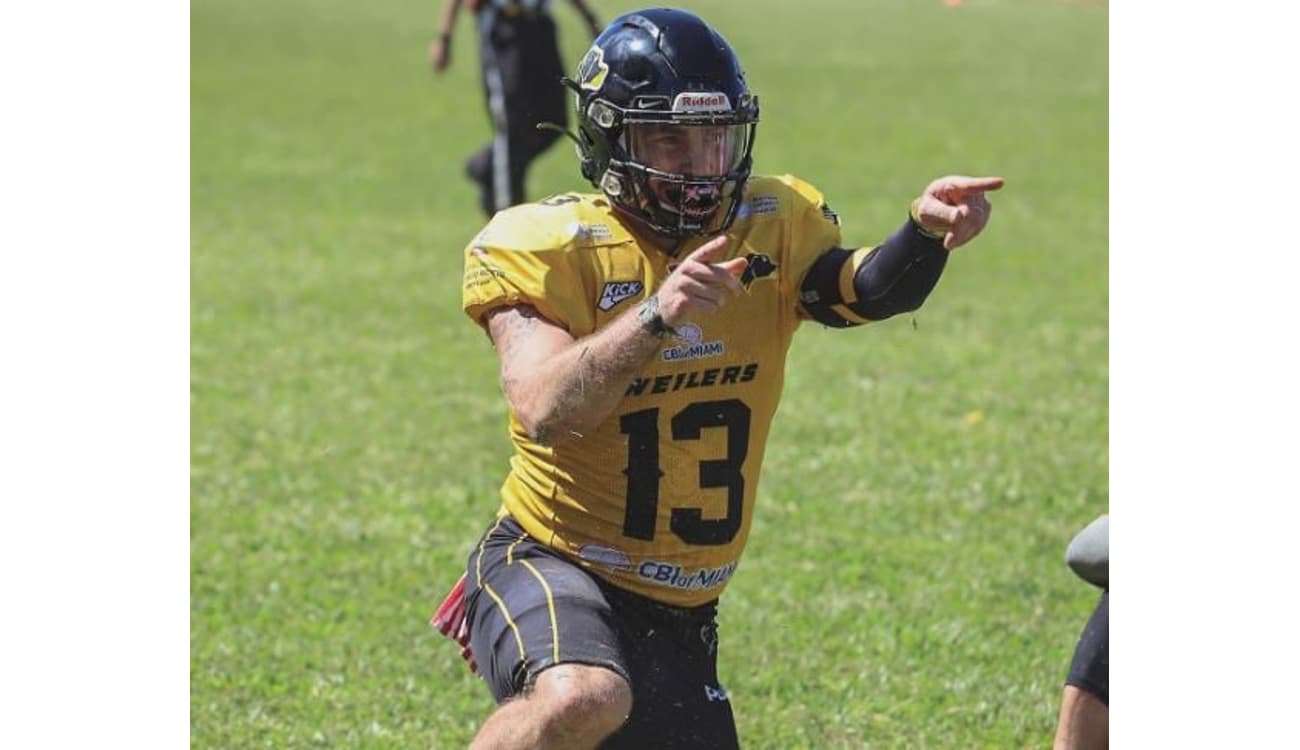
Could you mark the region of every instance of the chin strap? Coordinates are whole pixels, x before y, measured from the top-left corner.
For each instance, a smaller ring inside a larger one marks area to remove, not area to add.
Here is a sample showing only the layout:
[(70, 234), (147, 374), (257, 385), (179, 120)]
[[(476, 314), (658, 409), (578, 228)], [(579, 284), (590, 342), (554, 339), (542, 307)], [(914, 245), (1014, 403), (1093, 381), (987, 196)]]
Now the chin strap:
[(540, 131), (550, 131), (559, 133), (566, 136), (581, 147), (581, 143), (577, 137), (573, 132), (554, 123), (546, 122), (536, 123), (536, 129)]
[(582, 89), (578, 83), (566, 76), (561, 76), (558, 81), (564, 86), (581, 97)]
[(584, 178), (595, 183), (594, 168), (594, 160), (589, 156), (589, 152), (580, 140), (573, 132), (554, 123), (542, 122), (535, 125), (537, 131), (549, 131), (561, 134), (573, 141), (578, 152), (580, 160), (580, 172)]

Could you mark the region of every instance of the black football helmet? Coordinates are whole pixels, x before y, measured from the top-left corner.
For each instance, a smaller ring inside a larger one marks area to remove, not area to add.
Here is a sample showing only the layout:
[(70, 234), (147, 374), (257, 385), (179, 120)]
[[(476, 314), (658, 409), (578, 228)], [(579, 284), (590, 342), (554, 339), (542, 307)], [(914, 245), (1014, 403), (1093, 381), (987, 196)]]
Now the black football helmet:
[(647, 9), (618, 17), (598, 36), (578, 67), (575, 80), (567, 82), (577, 95), (578, 145), (582, 174), (603, 192), (616, 208), (634, 217), (661, 235), (678, 238), (721, 232), (733, 223), (752, 164), (752, 151), (759, 111), (757, 97), (749, 92), (740, 63), (726, 40), (696, 15), (677, 9)]

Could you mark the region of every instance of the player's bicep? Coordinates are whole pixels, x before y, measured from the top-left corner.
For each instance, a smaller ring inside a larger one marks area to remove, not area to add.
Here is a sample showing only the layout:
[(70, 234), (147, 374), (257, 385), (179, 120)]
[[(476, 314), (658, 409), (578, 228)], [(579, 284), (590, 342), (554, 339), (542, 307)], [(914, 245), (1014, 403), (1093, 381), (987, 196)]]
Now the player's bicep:
[(487, 327), (500, 361), (500, 375), (507, 398), (514, 404), (522, 395), (520, 390), (528, 387), (531, 377), (536, 375), (547, 361), (574, 343), (574, 337), (564, 328), (544, 317), (531, 305), (520, 304), (496, 309), (485, 315)]

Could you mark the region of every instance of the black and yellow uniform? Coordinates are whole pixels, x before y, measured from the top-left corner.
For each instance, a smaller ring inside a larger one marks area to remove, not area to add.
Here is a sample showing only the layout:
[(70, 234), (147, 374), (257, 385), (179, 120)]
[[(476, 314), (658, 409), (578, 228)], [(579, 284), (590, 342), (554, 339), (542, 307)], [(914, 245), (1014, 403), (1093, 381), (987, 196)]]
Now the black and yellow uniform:
[[(473, 652), (498, 701), (519, 693), (546, 667), (565, 662), (604, 666), (626, 677), (634, 692), (633, 716), (604, 747), (636, 747), (640, 737), (652, 737), (654, 747), (735, 747), (735, 728), (727, 693), (717, 681), (716, 601), (737, 568), (751, 523), (765, 444), (782, 389), (785, 359), (794, 332), (805, 319), (836, 327), (852, 326), (917, 307), (935, 284), (947, 257), (940, 244), (910, 221), (883, 245), (874, 249), (842, 250), (838, 218), (815, 188), (792, 176), (751, 178), (728, 237), (727, 257), (745, 256), (749, 262), (741, 280), (746, 293), (733, 296), (720, 311), (680, 326), (628, 385), (619, 404), (596, 429), (549, 446), (535, 443), (512, 413), (509, 432), (515, 448), (497, 519), (468, 558), (466, 598)], [(527, 304), (577, 338), (589, 336), (646, 299), (703, 237), (687, 241), (671, 256), (638, 237), (601, 195), (566, 194), (499, 213), (466, 249), (463, 308), (481, 326), (490, 310)]]
[[(787, 350), (800, 320), (799, 283), (816, 258), (841, 242), (838, 220), (815, 189), (797, 178), (752, 178), (739, 216), (729, 231), (728, 257), (749, 256), (750, 263), (742, 283), (747, 287), (716, 314), (683, 325), (627, 388), (621, 404), (596, 430), (553, 447), (535, 444), (512, 414), (509, 431), (516, 450), (502, 491), (503, 507), (531, 536), (571, 558), (605, 580), (659, 602), (689, 607), (715, 600), (735, 571), (748, 535), (765, 444), (781, 392)], [(504, 306), (526, 303), (577, 338), (589, 335), (646, 299), (668, 275), (675, 258), (643, 242), (626, 229), (602, 196), (568, 194), (500, 213), (468, 247), (462, 306), (480, 324), (488, 311)], [(674, 257), (686, 257), (702, 240), (688, 241)]]
[[(634, 692), (633, 715), (603, 748), (737, 747), (738, 741), (730, 701), (717, 676), (716, 602), (739, 562), (749, 530), (765, 443), (781, 392), (785, 357), (794, 331), (807, 316), (800, 303), (800, 281), (813, 263), (841, 242), (838, 220), (815, 188), (793, 177), (752, 178), (737, 219), (729, 230), (728, 257), (748, 256), (745, 289), (717, 313), (683, 325), (627, 387), (621, 403), (597, 429), (550, 446), (535, 444), (512, 413), (509, 431), (516, 450), (502, 492), (500, 515), (468, 559), (468, 605), (472, 650), (498, 702), (522, 691), (546, 667), (565, 662), (604, 666), (626, 677)], [(689, 241), (672, 257), (636, 237), (602, 196), (568, 194), (501, 212), (468, 246), (462, 305), (479, 324), (492, 309), (526, 303), (577, 338), (592, 334), (648, 297), (682, 259), (704, 240)]]
[(542, 669), (560, 662), (602, 666), (623, 676), (634, 691), (633, 711), (626, 725), (600, 745), (604, 750), (695, 748), (722, 750), (739, 746), (731, 703), (717, 676), (718, 635), (715, 603), (685, 609), (657, 603), (609, 584), (574, 565), (571, 560), (526, 534), (509, 515), (496, 520), (469, 559), (470, 581), (482, 581), (482, 586), (469, 586), (472, 649), (494, 698), (500, 703), (521, 692)]
[[(878, 248), (842, 249), (839, 219), (814, 187), (792, 176), (752, 176), (752, 149), (759, 108), (734, 54), (722, 36), (685, 10), (656, 8), (619, 16), (598, 36), (570, 84), (577, 102), (580, 170), (600, 194), (566, 194), (500, 211), (466, 249), (462, 307), (482, 327), (493, 310), (525, 304), (581, 342), (644, 303), (671, 274), (675, 264), (720, 233), (729, 238), (722, 259), (746, 258), (741, 292), (715, 312), (678, 325), (626, 384), (612, 412), (586, 433), (543, 444), (533, 440), (512, 412), (508, 424), (514, 450), (497, 517), (468, 557), (466, 574), (434, 616), (435, 627), (455, 638), (480, 668), (498, 702), (522, 693), (542, 670), (564, 662), (600, 666), (626, 677), (633, 695), (632, 716), (602, 747), (729, 748), (738, 744), (728, 694), (717, 681), (717, 599), (737, 569), (751, 525), (766, 441), (782, 390), (786, 357), (795, 331), (805, 321), (845, 328), (917, 308), (936, 283), (948, 257), (941, 241), (912, 218)], [(667, 254), (648, 238), (679, 243)]]

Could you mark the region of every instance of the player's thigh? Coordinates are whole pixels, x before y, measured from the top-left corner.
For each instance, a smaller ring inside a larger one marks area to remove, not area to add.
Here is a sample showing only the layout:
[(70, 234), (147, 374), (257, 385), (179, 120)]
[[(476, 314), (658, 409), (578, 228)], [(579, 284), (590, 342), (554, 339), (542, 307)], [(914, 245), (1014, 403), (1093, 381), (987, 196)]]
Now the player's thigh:
[[(739, 747), (731, 699), (717, 676), (718, 635), (716, 625), (711, 617), (703, 621), (647, 616), (625, 616), (623, 632), (631, 662), (633, 707), (628, 723), (601, 747), (623, 750), (645, 748), (684, 750), (690, 748), (714, 750)], [(616, 605), (616, 611), (628, 611)]]
[(508, 517), (491, 530), (469, 560), (468, 595), (471, 647), (480, 669), (498, 703), (525, 691), (542, 671), (557, 664), (575, 663), (603, 667), (631, 681), (616, 622), (603, 592), (587, 572), (524, 534)]

